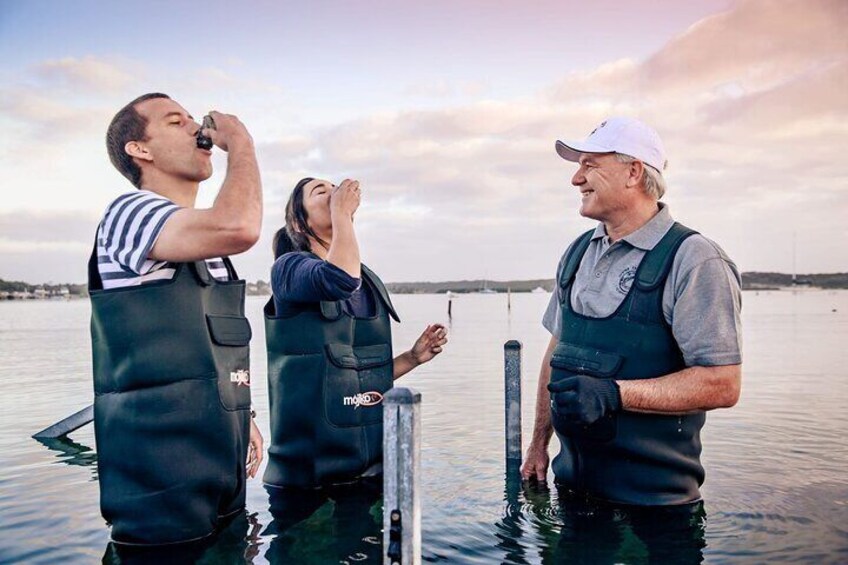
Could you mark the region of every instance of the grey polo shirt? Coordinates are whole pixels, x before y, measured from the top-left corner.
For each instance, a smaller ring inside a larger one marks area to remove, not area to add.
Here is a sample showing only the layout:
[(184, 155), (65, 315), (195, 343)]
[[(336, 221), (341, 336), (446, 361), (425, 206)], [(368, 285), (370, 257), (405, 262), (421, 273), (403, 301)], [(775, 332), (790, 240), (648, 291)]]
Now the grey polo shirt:
[[(679, 248), (663, 291), (663, 313), (683, 354), (686, 366), (712, 366), (740, 364), (742, 343), (741, 324), (741, 279), (736, 266), (719, 246), (702, 235), (695, 235), (686, 239)], [(605, 317), (611, 315), (623, 301), (633, 283), (636, 271), (646, 252), (654, 248), (674, 223), (667, 206), (659, 202), (660, 211), (638, 230), (610, 245), (603, 222), (597, 226), (576, 274), (570, 298), (572, 307), (579, 314), (592, 317)], [(543, 318), (543, 325), (552, 335), (559, 336), (561, 325), (561, 289), (558, 284)], [(572, 242), (561, 259), (557, 271), (557, 282), (560, 277), (566, 257), (574, 245)]]

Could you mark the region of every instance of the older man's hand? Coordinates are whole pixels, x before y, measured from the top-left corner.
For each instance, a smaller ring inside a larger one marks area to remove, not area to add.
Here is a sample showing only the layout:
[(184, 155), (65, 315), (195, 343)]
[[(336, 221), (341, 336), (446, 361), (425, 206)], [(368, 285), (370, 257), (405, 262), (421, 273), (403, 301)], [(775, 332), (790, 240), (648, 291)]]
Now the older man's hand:
[(552, 398), (551, 404), (556, 414), (565, 419), (577, 423), (588, 425), (593, 424), (608, 414), (620, 411), (622, 407), (621, 395), (617, 383), (611, 379), (602, 379), (584, 375), (575, 375), (549, 384), (547, 388), (551, 393)]

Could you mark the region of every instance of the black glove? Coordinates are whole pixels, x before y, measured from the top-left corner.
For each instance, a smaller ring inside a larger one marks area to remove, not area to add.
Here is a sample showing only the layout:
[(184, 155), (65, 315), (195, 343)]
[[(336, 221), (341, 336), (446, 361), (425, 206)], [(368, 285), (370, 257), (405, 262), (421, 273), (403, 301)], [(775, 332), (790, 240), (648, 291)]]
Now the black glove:
[(618, 384), (612, 379), (602, 379), (584, 375), (575, 375), (547, 385), (552, 396), (551, 406), (560, 417), (573, 422), (589, 425), (594, 423), (609, 414), (622, 410), (622, 402)]

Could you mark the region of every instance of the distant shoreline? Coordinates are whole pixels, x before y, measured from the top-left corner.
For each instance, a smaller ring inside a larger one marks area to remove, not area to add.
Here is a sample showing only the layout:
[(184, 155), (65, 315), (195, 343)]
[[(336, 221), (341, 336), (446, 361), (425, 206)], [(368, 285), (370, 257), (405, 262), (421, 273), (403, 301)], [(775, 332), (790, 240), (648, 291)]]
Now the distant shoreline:
[[(551, 293), (556, 285), (554, 279), (542, 279), (499, 281), (478, 279), (474, 280), (436, 282), (403, 282), (386, 284), (389, 291), (396, 294), (443, 294), (449, 292), (458, 294), (481, 293), (487, 294), (512, 292), (519, 293), (542, 292)], [(742, 273), (742, 290), (768, 291), (810, 289), (830, 290), (839, 289), (848, 289), (848, 273), (816, 274), (805, 274), (794, 276), (783, 273), (759, 272)], [(19, 281), (5, 281), (0, 278), (0, 300), (61, 300), (87, 297), (87, 287), (83, 284), (49, 284), (35, 285)], [(265, 281), (247, 282), (247, 294), (251, 296), (267, 296), (271, 294), (270, 285)]]

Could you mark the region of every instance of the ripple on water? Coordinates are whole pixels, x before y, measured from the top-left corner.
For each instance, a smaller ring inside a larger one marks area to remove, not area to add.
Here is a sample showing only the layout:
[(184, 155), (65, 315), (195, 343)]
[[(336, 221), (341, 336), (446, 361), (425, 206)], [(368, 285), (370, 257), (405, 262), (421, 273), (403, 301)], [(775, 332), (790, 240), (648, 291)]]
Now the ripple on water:
[[(771, 562), (848, 563), (848, 495), (844, 471), (848, 466), (848, 445), (843, 438), (848, 425), (848, 347), (848, 293), (745, 294), (745, 360), (742, 400), (734, 409), (710, 412), (703, 435), (706, 513), (705, 547), (695, 549), (708, 563)], [(564, 513), (557, 492), (506, 485), (503, 476), (503, 341), (515, 337), (524, 343), (524, 447), (530, 441), (538, 366), (549, 337), (539, 323), (549, 295), (512, 295), (512, 316), (507, 316), (504, 296), (466, 295), (455, 300), (450, 344), (443, 355), (399, 382), (422, 391), (422, 552), (426, 562), (474, 563), (647, 562), (650, 542), (621, 515), (586, 514), (582, 521)], [(82, 301), (65, 304), (0, 304), (0, 363), (15, 375), (16, 384), (0, 394), (0, 562), (54, 563), (99, 561), (106, 551), (109, 532), (99, 514), (95, 446), (90, 426), (72, 434), (76, 445), (46, 446), (29, 439), (32, 433), (91, 402), (88, 304)], [(280, 518), (270, 513), (267, 494), (257, 481), (248, 484), (248, 506), (254, 514), (208, 549), (200, 562), (378, 563), (382, 542), (380, 503), (353, 496), (325, 503), (298, 523), (279, 528)], [(395, 301), (405, 323), (394, 327), (396, 350), (407, 349), (423, 327), (444, 312), (444, 296), (397, 296)], [(263, 347), (252, 348), (253, 393), (261, 428), (269, 436)], [(246, 307), (259, 345), (263, 342), (262, 298), (250, 298)], [(691, 546), (658, 562), (675, 563)], [(575, 524), (588, 524), (583, 532), (575, 532)]]

